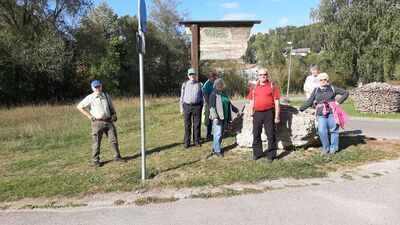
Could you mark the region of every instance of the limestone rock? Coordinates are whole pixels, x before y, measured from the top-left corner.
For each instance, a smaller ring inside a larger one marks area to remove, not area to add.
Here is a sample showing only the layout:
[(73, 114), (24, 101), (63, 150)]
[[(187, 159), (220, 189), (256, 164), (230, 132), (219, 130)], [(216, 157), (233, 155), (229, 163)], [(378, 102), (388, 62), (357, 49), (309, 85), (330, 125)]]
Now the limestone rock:
[[(291, 106), (282, 104), (280, 116), (281, 121), (277, 127), (277, 136), (278, 148), (283, 149), (287, 149), (295, 146), (298, 147), (306, 147), (314, 145), (318, 142), (315, 119), (315, 115), (312, 115), (312, 111), (299, 112), (297, 109)], [(246, 105), (243, 118), (236, 118), (232, 123), (233, 128), (239, 131), (236, 138), (238, 146), (251, 148), (253, 139), (252, 132), (253, 125), (251, 119), (248, 105)], [(264, 129), (263, 130), (261, 138), (262, 138), (264, 149), (267, 144), (267, 138)]]

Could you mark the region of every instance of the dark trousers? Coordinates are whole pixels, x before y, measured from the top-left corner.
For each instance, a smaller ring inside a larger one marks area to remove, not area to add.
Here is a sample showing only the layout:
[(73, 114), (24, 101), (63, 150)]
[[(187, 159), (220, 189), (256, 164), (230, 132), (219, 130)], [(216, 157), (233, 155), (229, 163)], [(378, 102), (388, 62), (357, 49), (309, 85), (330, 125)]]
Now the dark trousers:
[(274, 119), (275, 117), (275, 109), (273, 108), (265, 111), (255, 111), (253, 115), (253, 156), (260, 157), (264, 155), (262, 147), (262, 143), (261, 136), (263, 125), (264, 127), (268, 142), (268, 148), (266, 152), (267, 159), (275, 159), (277, 151), (276, 150), (276, 128)]
[(100, 149), (103, 132), (107, 136), (109, 141), (112, 146), (112, 149), (114, 153), (114, 157), (121, 157), (118, 145), (117, 134), (115, 126), (110, 122), (98, 121), (94, 121), (96, 122), (92, 122), (92, 157), (93, 161), (99, 161), (100, 159)]
[(184, 142), (185, 146), (190, 144), (191, 134), (192, 126), (193, 128), (193, 139), (194, 143), (199, 143), (199, 142), (201, 135), (201, 121), (202, 103), (192, 104), (185, 104), (184, 102), (183, 106), (184, 116), (184, 130), (185, 128), (184, 137)]

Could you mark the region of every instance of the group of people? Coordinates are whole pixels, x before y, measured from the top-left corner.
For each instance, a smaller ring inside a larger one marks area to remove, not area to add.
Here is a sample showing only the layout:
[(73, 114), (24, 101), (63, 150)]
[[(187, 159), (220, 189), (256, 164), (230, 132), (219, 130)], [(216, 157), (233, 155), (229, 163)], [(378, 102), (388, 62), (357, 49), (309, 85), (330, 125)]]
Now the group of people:
[[(199, 142), (201, 130), (201, 124), (202, 106), (207, 116), (209, 111), (206, 139), (213, 140), (213, 146), (212, 153), (219, 157), (224, 157), (221, 147), (221, 144), (224, 133), (228, 124), (232, 118), (231, 113), (232, 111), (240, 116), (244, 114), (238, 108), (234, 106), (225, 92), (224, 93), (225, 84), (216, 71), (212, 71), (203, 88), (201, 83), (196, 78), (195, 69), (191, 68), (187, 72), (188, 80), (182, 84), (180, 100), (180, 105), (181, 113), (184, 117), (184, 147), (188, 148), (190, 145), (192, 129), (194, 146), (201, 146)], [(248, 97), (251, 105), (254, 109), (252, 116), (253, 120), (253, 159), (257, 160), (265, 155), (267, 158), (267, 162), (272, 162), (276, 156), (276, 133), (275, 124), (280, 122), (280, 101), (279, 103), (280, 94), (278, 89), (273, 83), (268, 80), (268, 69), (259, 69), (259, 79), (256, 85), (250, 89)], [(262, 147), (261, 134), (263, 125), (265, 128), (269, 143), (266, 153), (263, 152)]]
[[(190, 67), (187, 72), (187, 80), (181, 85), (180, 106), (180, 112), (184, 119), (184, 147), (189, 149), (193, 136), (193, 145), (201, 148), (201, 122), (202, 112), (208, 116), (205, 121), (207, 125), (206, 134), (206, 140), (213, 140), (213, 146), (212, 153), (220, 158), (224, 156), (221, 145), (225, 130), (232, 118), (231, 111), (242, 117), (243, 113), (234, 106), (225, 92), (225, 83), (218, 75), (217, 71), (210, 72), (209, 78), (204, 85), (198, 81), (196, 71)], [(248, 95), (252, 114), (250, 115), (253, 123), (253, 160), (257, 160), (265, 156), (267, 163), (272, 163), (277, 154), (276, 126), (280, 121), (280, 94), (277, 85), (268, 79), (269, 74), (267, 68), (260, 68), (258, 72), (258, 81), (250, 89)], [(337, 112), (342, 112), (338, 105), (344, 102), (349, 94), (346, 90), (329, 85), (329, 74), (320, 73), (319, 65), (312, 65), (310, 69), (311, 75), (307, 77), (304, 85), (307, 101), (298, 110), (303, 111), (310, 107), (314, 106), (318, 125), (318, 134), (322, 144), (322, 152), (334, 154), (339, 149), (339, 126), (343, 127), (342, 120), (338, 119)], [(92, 158), (94, 167), (100, 167), (100, 147), (102, 136), (105, 133), (111, 143), (114, 154), (114, 161), (121, 163), (127, 162), (121, 157), (118, 145), (116, 129), (113, 123), (116, 119), (116, 112), (110, 96), (102, 90), (102, 83), (96, 80), (91, 83), (93, 93), (84, 98), (77, 106), (78, 110), (91, 121), (92, 131)], [(263, 126), (268, 140), (268, 148), (263, 152), (261, 136)], [(341, 95), (340, 99), (336, 101), (336, 95)]]
[[(191, 68), (187, 71), (188, 80), (183, 83), (181, 88), (180, 103), (180, 110), (181, 114), (184, 118), (184, 147), (189, 148), (191, 140), (191, 134), (193, 129), (193, 140), (194, 146), (200, 147), (201, 127), (201, 119), (203, 107), (204, 107), (204, 112), (209, 116), (206, 120), (207, 127), (206, 136), (208, 140), (213, 140), (213, 154), (219, 157), (223, 157), (223, 153), (221, 150), (221, 144), (224, 133), (228, 124), (232, 118), (231, 111), (241, 115), (243, 114), (231, 102), (229, 98), (224, 91), (225, 85), (224, 81), (220, 78), (218, 78), (218, 74), (215, 70), (210, 73), (209, 78), (203, 86), (197, 79), (195, 69)], [(213, 135), (211, 134), (213, 129)]]

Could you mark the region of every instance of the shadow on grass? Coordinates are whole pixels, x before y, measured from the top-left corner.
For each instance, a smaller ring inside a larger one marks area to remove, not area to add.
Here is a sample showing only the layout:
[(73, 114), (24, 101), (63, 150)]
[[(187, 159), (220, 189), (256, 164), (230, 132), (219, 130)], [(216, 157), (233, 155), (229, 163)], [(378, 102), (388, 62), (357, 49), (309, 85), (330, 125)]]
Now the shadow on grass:
[[(165, 170), (155, 171), (150, 174), (149, 173), (148, 179), (152, 179), (156, 177), (156, 176), (169, 171), (178, 169), (185, 166), (189, 166), (190, 165), (198, 162), (202, 160), (202, 158), (200, 158), (192, 161), (179, 164), (166, 169)], [(208, 158), (212, 155), (210, 155), (205, 158)]]
[[(182, 143), (176, 143), (177, 142), (167, 145), (154, 148), (147, 151), (146, 152), (146, 156), (156, 153), (158, 153), (162, 151), (167, 150), (171, 148), (175, 147), (181, 144)], [(122, 157), (122, 159), (124, 159), (128, 161), (133, 160), (137, 158), (141, 157), (141, 153), (137, 153), (132, 156)], [(113, 161), (114, 160), (105, 160), (107, 161), (102, 161), (101, 164), (102, 166), (109, 163)]]
[(340, 133), (339, 150), (339, 151), (345, 149), (346, 149), (351, 146), (356, 146), (366, 144), (366, 140), (376, 140), (373, 138), (368, 138), (364, 135), (360, 135), (362, 134), (362, 131), (360, 130), (352, 130), (350, 131), (345, 131)]
[(223, 153), (228, 152), (231, 150), (235, 149), (238, 145), (239, 144), (235, 143), (230, 145), (229, 145), (221, 149)]

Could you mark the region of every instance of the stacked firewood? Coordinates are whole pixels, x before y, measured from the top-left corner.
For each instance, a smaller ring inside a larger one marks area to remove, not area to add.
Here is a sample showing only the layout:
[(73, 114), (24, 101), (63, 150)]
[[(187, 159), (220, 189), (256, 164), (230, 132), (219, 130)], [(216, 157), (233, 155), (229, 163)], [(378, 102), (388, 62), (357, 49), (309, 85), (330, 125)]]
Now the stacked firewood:
[(386, 113), (393, 113), (400, 112), (400, 89), (390, 85), (386, 83), (382, 83), (374, 82), (375, 83), (370, 83), (356, 89), (354, 92), (355, 109), (360, 112), (377, 113), (385, 114)]

